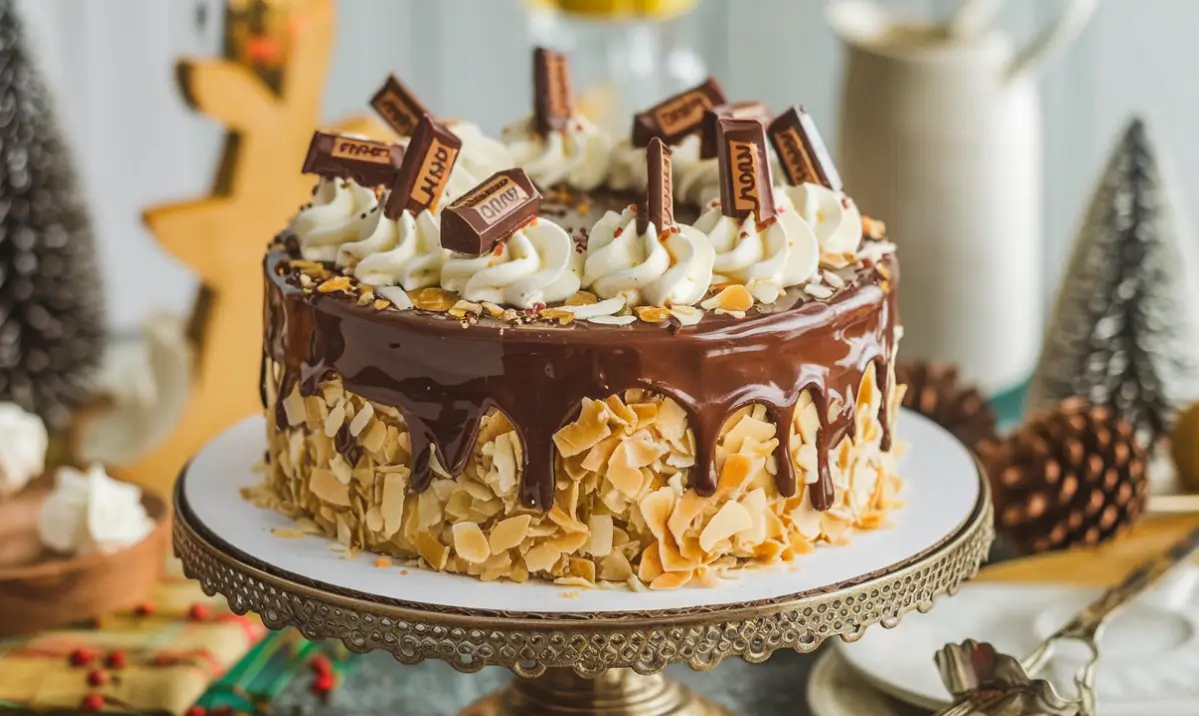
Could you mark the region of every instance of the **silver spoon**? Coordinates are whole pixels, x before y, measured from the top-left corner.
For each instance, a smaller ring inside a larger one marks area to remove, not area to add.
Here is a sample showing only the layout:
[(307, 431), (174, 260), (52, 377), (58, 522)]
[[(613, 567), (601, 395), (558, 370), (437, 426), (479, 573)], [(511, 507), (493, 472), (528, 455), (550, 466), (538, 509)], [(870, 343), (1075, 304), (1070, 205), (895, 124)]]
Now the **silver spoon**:
[[(1172, 568), (1185, 560), (1199, 548), (1199, 528), (1196, 528), (1164, 553), (1134, 569), (1117, 585), (1111, 588), (1043, 642), (1039, 647), (1022, 660), (1000, 653), (991, 644), (969, 640), (959, 644), (947, 644), (935, 657), (943, 682), (956, 702), (940, 712), (935, 716), (1095, 716), (1094, 679), (1100, 655), (1100, 640), (1104, 627), (1112, 614), (1155, 583)], [(1091, 659), (1075, 676), (1078, 698), (1068, 699), (1060, 696), (1050, 682), (1034, 677), (1048, 661), (1059, 644), (1071, 640), (1081, 642), (1090, 650)]]

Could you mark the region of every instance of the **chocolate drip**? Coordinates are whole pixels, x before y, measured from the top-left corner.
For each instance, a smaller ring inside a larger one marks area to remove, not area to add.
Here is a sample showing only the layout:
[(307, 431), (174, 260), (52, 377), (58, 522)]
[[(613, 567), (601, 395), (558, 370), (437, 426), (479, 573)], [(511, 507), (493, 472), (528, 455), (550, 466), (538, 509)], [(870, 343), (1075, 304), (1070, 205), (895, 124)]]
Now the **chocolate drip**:
[[(673, 330), (660, 324), (637, 323), (626, 327), (590, 325), (513, 327), (486, 319), (466, 330), (455, 320), (414, 311), (378, 312), (331, 294), (305, 294), (280, 275), (281, 253), (266, 258), (268, 317), (265, 350), (282, 368), (279, 405), (297, 381), (307, 394), (331, 371), (341, 376), (346, 389), (367, 399), (399, 408), (410, 430), (413, 452), (412, 489), (423, 490), (432, 479), (431, 454), (450, 474), (461, 474), (469, 460), (483, 415), (494, 409), (508, 416), (524, 446), (522, 497), (526, 505), (547, 509), (553, 502), (555, 478), (553, 433), (577, 415), (584, 398), (600, 399), (638, 387), (673, 398), (687, 413), (697, 448), (690, 486), (706, 496), (717, 488), (714, 448), (725, 421), (740, 407), (764, 404), (779, 426), (777, 483), (781, 494), (791, 497), (799, 492), (789, 444), (796, 403), (802, 391), (809, 390), (820, 413), (818, 478), (810, 500), (817, 509), (829, 509), (835, 495), (826, 454), (854, 429), (853, 397), (865, 372), (877, 366), (885, 447), (890, 443), (886, 414), (888, 371), (897, 317), (894, 291), (885, 294), (873, 270), (862, 269), (848, 279), (854, 284), (827, 302), (800, 302), (803, 293), (795, 290), (765, 313), (743, 319), (709, 314), (695, 327)], [(843, 406), (835, 416), (827, 415), (830, 403)]]

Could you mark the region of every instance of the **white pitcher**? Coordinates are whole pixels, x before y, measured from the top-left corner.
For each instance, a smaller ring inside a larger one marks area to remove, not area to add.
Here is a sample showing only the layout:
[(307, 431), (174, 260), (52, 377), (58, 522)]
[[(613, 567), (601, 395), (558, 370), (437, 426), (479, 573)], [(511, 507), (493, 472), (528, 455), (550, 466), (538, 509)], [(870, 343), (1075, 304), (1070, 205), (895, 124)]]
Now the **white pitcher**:
[(1094, 10), (1097, 0), (1072, 0), (1059, 20), (1018, 53), (1005, 36), (992, 30), (951, 31), (950, 25), (916, 25), (897, 22), (870, 1), (838, 0), (829, 7), (828, 18), (849, 49), (841, 106), (839, 165), (847, 191), (865, 212), (886, 222), (890, 237), (900, 246), (901, 271), (900, 306), (905, 332), (901, 354), (906, 359), (940, 360), (957, 364), (964, 376), (992, 395), (1020, 385), (1032, 372), (1043, 333), (1041, 113), (1034, 80), (1045, 58), (1074, 38)]

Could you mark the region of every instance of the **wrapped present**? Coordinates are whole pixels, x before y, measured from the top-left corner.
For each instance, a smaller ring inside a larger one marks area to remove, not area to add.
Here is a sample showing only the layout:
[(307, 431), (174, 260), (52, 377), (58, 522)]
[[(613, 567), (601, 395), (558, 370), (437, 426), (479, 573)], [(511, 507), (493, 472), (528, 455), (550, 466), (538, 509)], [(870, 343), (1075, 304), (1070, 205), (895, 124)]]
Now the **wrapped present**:
[(130, 611), (107, 617), (96, 624), (47, 632), (28, 638), (0, 642), (0, 702), (38, 709), (133, 710), (182, 714), (220, 677), (266, 635), (266, 629), (256, 617), (234, 615), (221, 597), (208, 598), (196, 583), (187, 580), (173, 560), (152, 600)]

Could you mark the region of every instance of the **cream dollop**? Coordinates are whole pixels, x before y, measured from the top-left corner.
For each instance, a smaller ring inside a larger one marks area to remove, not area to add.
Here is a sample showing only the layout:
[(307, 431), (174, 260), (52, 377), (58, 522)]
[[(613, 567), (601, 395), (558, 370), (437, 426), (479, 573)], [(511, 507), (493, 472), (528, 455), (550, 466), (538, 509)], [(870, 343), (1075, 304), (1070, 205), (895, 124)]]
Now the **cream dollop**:
[(850, 253), (858, 250), (863, 235), (861, 214), (853, 201), (842, 193), (818, 184), (806, 183), (801, 185), (787, 187), (784, 191), (788, 203), (815, 231), (821, 250), (826, 253)]
[(362, 225), (372, 210), (378, 206), (378, 200), (373, 189), (362, 186), (351, 180), (321, 177), (311, 204), (299, 212), (291, 224), (290, 231), (297, 237), (303, 258), (313, 261), (332, 261), (336, 259), (339, 247), (343, 244), (357, 239)]
[(651, 222), (644, 233), (637, 232), (637, 213), (630, 207), (621, 213), (610, 211), (596, 223), (589, 235), (587, 257), (584, 265), (583, 284), (602, 299), (622, 298), (626, 305), (690, 305), (700, 301), (711, 283), (715, 252), (706, 235), (690, 226), (678, 226), (661, 233)]
[(494, 251), (477, 257), (453, 254), (446, 260), (441, 273), (441, 287), (447, 290), (458, 292), (464, 299), (475, 302), (484, 301), (526, 308), (565, 300), (579, 289), (581, 282), (581, 255), (576, 253), (573, 241), (567, 233), (555, 223), (542, 218), (534, 221), (517, 231)]
[(544, 136), (534, 130), (532, 120), (527, 120), (504, 131), (504, 140), (515, 164), (526, 172), (539, 186), (547, 188), (564, 183), (574, 188), (585, 191), (596, 188), (608, 178), (612, 145), (610, 137), (600, 128), (583, 116), (577, 115), (570, 120), (566, 128)]
[(774, 219), (759, 225), (752, 214), (743, 220), (723, 215), (717, 203), (700, 217), (694, 227), (707, 235), (716, 253), (713, 270), (714, 275), (742, 283), (760, 303), (773, 303), (787, 287), (803, 284), (816, 273), (819, 263), (819, 244), (811, 227), (794, 211), (783, 209)]
[(43, 473), (48, 443), (47, 431), (43, 422), (37, 415), (28, 412), (14, 403), (0, 403), (0, 498), (16, 493), (32, 480)]
[(399, 285), (406, 291), (438, 285), (442, 267), (449, 254), (441, 245), (440, 218), (426, 210), (415, 216), (405, 209), (397, 220), (389, 219), (380, 212), (371, 231), (365, 226), (362, 234), (370, 234), (360, 241), (343, 247), (347, 254), (361, 252), (352, 273), (360, 282), (378, 287)]
[(106, 553), (119, 550), (141, 541), (153, 530), (154, 524), (142, 504), (140, 487), (114, 480), (98, 465), (94, 465), (84, 472), (68, 467), (58, 469), (54, 489), (43, 505), (38, 520), (38, 534), (44, 545), (57, 552), (69, 554), (84, 554), (97, 551)]

